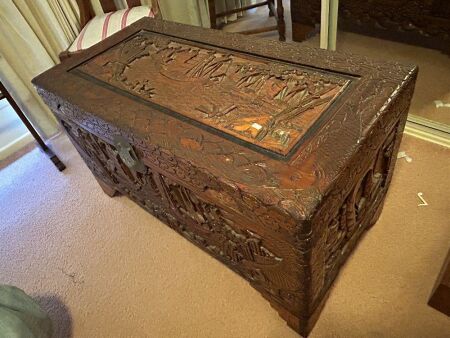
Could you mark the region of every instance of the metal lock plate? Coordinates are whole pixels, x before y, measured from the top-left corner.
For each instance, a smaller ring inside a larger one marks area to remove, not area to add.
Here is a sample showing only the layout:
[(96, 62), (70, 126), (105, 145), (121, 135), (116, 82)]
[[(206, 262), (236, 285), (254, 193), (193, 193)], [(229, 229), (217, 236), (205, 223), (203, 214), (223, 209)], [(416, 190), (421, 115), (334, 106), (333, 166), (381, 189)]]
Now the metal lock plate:
[(129, 143), (127, 139), (120, 135), (115, 135), (113, 138), (113, 143), (120, 158), (127, 167), (137, 172), (144, 173), (146, 172), (146, 168), (144, 164), (140, 161), (135, 152), (133, 148)]

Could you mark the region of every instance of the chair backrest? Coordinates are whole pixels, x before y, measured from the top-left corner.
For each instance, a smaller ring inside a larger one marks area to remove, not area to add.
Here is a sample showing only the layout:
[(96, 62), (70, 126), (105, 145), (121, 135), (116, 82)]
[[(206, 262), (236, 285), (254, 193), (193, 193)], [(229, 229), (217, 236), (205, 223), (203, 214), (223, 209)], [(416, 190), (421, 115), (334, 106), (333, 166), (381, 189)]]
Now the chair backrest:
[[(112, 12), (118, 10), (122, 9), (125, 7), (131, 8), (145, 4), (146, 3), (141, 3), (141, 0), (126, 0), (122, 1), (106, 0), (97, 0), (100, 4), (104, 13)], [(91, 4), (93, 4), (94, 0), (90, 0)], [(94, 7), (94, 11), (95, 13), (95, 9)]]
[(81, 28), (83, 28), (94, 16), (105, 13), (116, 11), (120, 9), (127, 8), (131, 8), (143, 5), (147, 5), (151, 6), (156, 18), (162, 19), (161, 18), (158, 2), (158, 0), (76, 0), (80, 11), (80, 18)]

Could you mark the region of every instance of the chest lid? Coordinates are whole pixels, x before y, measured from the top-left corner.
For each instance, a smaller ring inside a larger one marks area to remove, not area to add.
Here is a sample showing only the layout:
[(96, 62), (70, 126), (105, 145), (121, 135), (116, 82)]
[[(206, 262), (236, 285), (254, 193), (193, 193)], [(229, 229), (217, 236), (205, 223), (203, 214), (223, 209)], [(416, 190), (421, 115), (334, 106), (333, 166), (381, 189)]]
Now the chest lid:
[(288, 157), (294, 153), (307, 133), (311, 133), (331, 112), (330, 108), (344, 91), (351, 80), (349, 76), (271, 59), (266, 59), (249, 54), (197, 43), (168, 36), (164, 34), (146, 31), (141, 31), (73, 69), (73, 72), (110, 89), (139, 101), (160, 111), (209, 131), (254, 150), (278, 157)]
[(416, 67), (340, 53), (333, 53), (292, 43), (285, 43), (146, 18), (142, 19), (85, 51), (50, 69), (33, 80), (41, 95), (54, 112), (72, 120), (88, 131), (110, 142), (117, 133), (143, 148), (161, 149), (224, 182), (229, 186), (257, 197), (267, 204), (296, 210), (305, 218), (330, 188), (375, 129), (390, 133), (395, 119), (407, 111), (417, 71)]

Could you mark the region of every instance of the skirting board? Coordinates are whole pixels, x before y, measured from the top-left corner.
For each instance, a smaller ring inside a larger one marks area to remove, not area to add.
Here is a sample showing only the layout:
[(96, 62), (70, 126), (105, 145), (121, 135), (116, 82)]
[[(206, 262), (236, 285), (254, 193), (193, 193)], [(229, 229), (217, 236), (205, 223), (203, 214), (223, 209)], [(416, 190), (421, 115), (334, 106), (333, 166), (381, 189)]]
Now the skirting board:
[(21, 149), (34, 140), (33, 136), (28, 132), (27, 133), (19, 137), (13, 141), (1, 148), (0, 149), (0, 160), (6, 159), (8, 157)]
[(405, 133), (412, 136), (450, 148), (450, 126), (419, 117), (409, 115), (405, 128)]

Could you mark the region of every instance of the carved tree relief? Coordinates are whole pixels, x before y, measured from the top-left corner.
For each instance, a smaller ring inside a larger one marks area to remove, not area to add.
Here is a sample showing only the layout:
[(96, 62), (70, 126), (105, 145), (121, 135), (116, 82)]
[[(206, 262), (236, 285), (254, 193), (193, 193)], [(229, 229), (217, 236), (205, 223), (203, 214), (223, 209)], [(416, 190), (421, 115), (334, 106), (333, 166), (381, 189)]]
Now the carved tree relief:
[(294, 65), (264, 61), (245, 55), (229, 54), (219, 49), (206, 49), (172, 40), (164, 36), (147, 32), (138, 34), (126, 41), (94, 58), (77, 69), (108, 84), (168, 109), (176, 116), (181, 115), (251, 144), (285, 155), (290, 151), (306, 132), (327, 110), (330, 105), (349, 83), (348, 79), (338, 75), (320, 72)]

